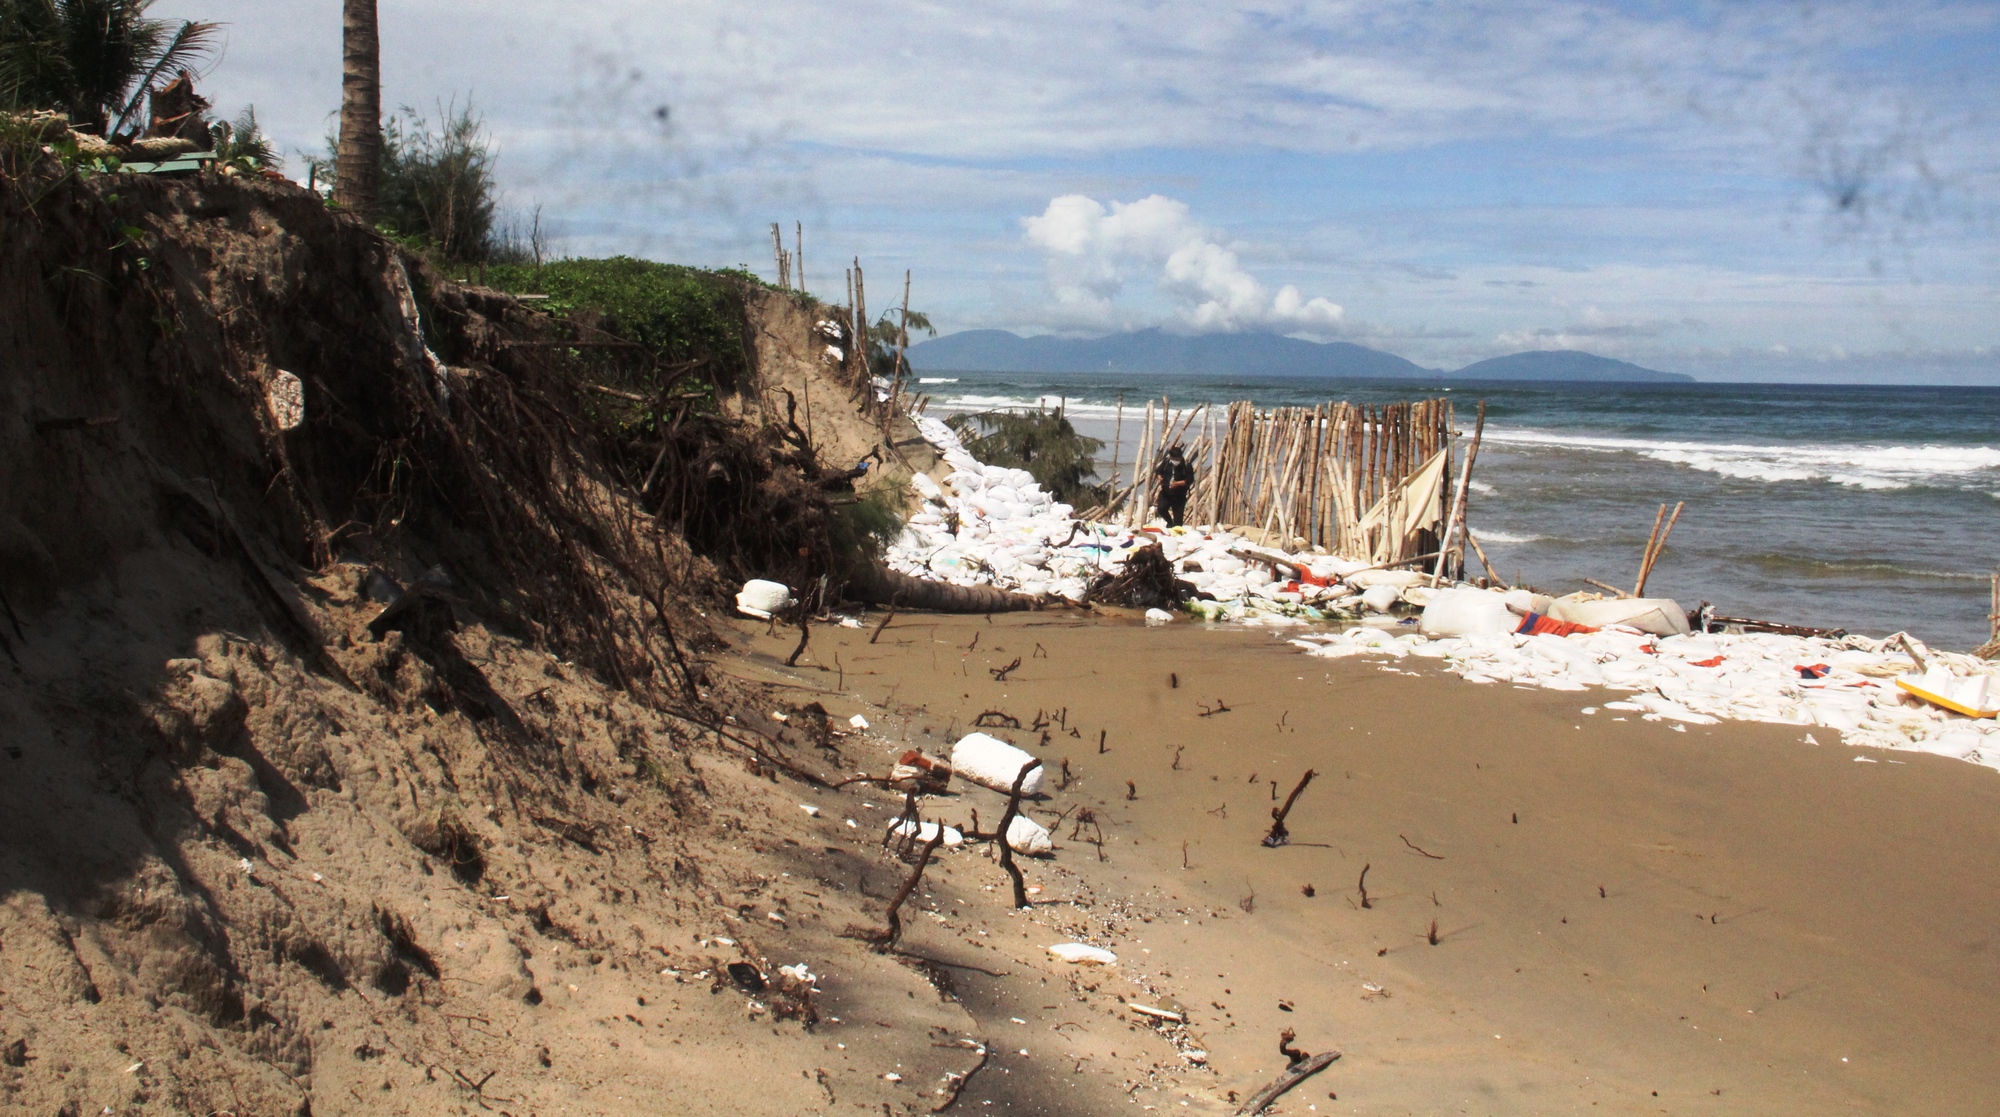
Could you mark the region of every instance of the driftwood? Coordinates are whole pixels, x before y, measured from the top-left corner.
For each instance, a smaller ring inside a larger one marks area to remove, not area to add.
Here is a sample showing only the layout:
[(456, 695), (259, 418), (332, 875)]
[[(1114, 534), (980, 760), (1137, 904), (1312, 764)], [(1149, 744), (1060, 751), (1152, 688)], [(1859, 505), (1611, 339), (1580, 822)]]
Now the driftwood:
[(1323, 1070), (1341, 1057), (1341, 1052), (1334, 1050), (1311, 1056), (1290, 1046), (1294, 1033), (1287, 1028), (1280, 1041), (1280, 1049), (1291, 1061), (1287, 1069), (1276, 1079), (1253, 1095), (1236, 1111), (1238, 1117), (1260, 1113), (1280, 1096), (1308, 1078)]
[(1261, 844), (1267, 848), (1275, 848), (1289, 843), (1289, 833), (1285, 824), (1286, 818), (1299, 796), (1316, 774), (1314, 770), (1308, 769), (1290, 793), (1281, 807), (1272, 809), (1273, 823), (1269, 832), (1262, 840)]

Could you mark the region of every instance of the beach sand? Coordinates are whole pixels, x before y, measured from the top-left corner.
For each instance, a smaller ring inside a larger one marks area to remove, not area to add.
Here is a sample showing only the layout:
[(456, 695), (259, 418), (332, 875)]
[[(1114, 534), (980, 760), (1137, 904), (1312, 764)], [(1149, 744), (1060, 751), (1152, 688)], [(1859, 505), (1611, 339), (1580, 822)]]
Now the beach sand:
[[(1056, 856), (1024, 862), (1034, 909), (1009, 911), (1005, 877), (982, 848), (940, 857), (931, 904), (951, 919), (910, 918), (906, 947), (1007, 976), (953, 969), (959, 993), (998, 1055), (967, 1087), (959, 1112), (1101, 1112), (1108, 1103), (1220, 1114), (1283, 1070), (1279, 1032), (1294, 1028), (1299, 1048), (1344, 1056), (1272, 1109), (1289, 1113), (1991, 1113), (2000, 1086), (2000, 778), (1953, 760), (1842, 748), (1832, 732), (1747, 724), (1684, 727), (1579, 711), (1616, 696), (1482, 686), (1373, 661), (1309, 659), (1272, 631), (1051, 612), (983, 617), (896, 616), (884, 631), (817, 626), (797, 668), (782, 666), (798, 634), (740, 622), (741, 658), (721, 667), (873, 722), (865, 745), (846, 744), (849, 763), (881, 773), (909, 743), (939, 754), (989, 709), (1048, 729), (993, 730), (1046, 760), (1049, 794), (1030, 812), (1057, 832)], [(993, 826), (1004, 797), (954, 784), (955, 794), (925, 801), (925, 817)], [(1079, 931), (1121, 957), (1114, 970), (1080, 972), (1044, 952)], [(1178, 1046), (1206, 1051), (1205, 1067), (1185, 1061), (1122, 1000), (1186, 1014)], [(1289, 817), (1290, 845), (1263, 849), (1271, 808), (1309, 768), (1317, 772)], [(1083, 808), (1098, 818), (1102, 852), (1074, 826)], [(880, 823), (899, 809), (895, 793), (873, 792)]]

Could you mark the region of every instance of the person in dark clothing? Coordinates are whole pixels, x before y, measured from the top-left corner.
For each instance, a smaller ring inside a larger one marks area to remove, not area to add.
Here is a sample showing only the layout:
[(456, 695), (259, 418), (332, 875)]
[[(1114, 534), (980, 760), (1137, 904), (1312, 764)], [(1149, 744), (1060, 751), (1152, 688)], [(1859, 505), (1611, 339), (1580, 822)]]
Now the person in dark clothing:
[(1154, 471), (1159, 486), (1155, 512), (1172, 528), (1183, 524), (1188, 497), (1194, 480), (1194, 469), (1185, 459), (1181, 448), (1176, 446), (1169, 449)]

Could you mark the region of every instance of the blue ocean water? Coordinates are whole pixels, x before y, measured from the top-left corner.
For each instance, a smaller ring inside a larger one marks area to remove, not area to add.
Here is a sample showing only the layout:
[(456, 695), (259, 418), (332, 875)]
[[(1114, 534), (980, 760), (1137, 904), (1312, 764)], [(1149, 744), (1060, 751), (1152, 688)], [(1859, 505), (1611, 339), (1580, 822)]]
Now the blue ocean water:
[[(1939, 647), (1967, 649), (1988, 639), (1989, 574), (2000, 566), (2000, 389), (1718, 384), (1609, 385), (1501, 382), (1347, 381), (1286, 378), (936, 372), (918, 389), (932, 396), (931, 413), (1060, 404), (1083, 432), (1106, 441), (1100, 473), (1108, 474), (1113, 440), (1122, 442), (1120, 475), (1131, 474), (1138, 419), (1148, 398), (1168, 397), (1174, 407), (1247, 398), (1264, 407), (1343, 400), (1378, 403), (1448, 395), (1468, 436), (1479, 401), (1488, 405), (1485, 439), (1474, 472), (1469, 524), (1502, 575), (1558, 593), (1585, 588), (1585, 576), (1630, 587), (1660, 503), (1687, 505), (1647, 589), (1693, 606), (1707, 600), (1722, 614), (1882, 634), (1904, 628)], [(1116, 416), (1121, 393), (1126, 405), (1121, 439)]]

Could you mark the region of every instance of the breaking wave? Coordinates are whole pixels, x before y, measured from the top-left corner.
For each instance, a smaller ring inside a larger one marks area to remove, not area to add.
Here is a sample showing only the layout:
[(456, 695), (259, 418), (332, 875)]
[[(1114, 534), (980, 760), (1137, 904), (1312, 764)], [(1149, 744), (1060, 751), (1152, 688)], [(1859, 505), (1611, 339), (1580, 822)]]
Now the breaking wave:
[(1568, 435), (1532, 430), (1488, 430), (1484, 438), (1502, 445), (1557, 448), (1590, 452), (1625, 453), (1738, 479), (1767, 482), (1822, 481), (1858, 489), (1889, 490), (1966, 478), (1969, 474), (2000, 474), (2000, 447), (1938, 444), (1789, 444), (1705, 443)]

